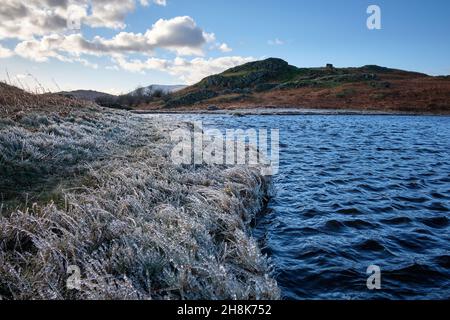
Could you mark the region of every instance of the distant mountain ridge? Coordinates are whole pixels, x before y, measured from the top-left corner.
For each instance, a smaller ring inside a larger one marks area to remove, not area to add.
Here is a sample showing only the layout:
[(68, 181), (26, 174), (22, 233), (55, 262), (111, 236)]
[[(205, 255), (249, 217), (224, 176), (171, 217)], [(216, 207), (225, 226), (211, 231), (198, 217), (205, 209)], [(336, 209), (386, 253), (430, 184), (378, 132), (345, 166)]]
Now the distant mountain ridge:
[[(63, 91), (58, 93), (58, 94), (83, 100), (91, 101), (95, 101), (99, 99), (112, 99), (118, 97), (117, 95), (97, 91), (93, 90), (75, 90), (73, 91)], [(163, 93), (163, 94), (167, 94), (179, 91), (187, 87), (186, 85), (161, 85), (153, 84), (146, 87), (141, 87), (123, 95), (131, 95), (133, 96), (139, 93), (143, 95), (151, 95), (159, 91)]]
[(68, 97), (73, 97), (77, 99), (89, 101), (93, 102), (100, 98), (113, 98), (116, 96), (114, 95), (102, 92), (91, 90), (75, 90), (73, 91), (64, 91), (57, 93), (59, 94)]
[(158, 91), (160, 91), (165, 94), (176, 92), (181, 90), (187, 87), (187, 85), (160, 85), (154, 84), (146, 87), (142, 87), (130, 92), (129, 94), (131, 95), (135, 95), (139, 93), (146, 95), (150, 95)]

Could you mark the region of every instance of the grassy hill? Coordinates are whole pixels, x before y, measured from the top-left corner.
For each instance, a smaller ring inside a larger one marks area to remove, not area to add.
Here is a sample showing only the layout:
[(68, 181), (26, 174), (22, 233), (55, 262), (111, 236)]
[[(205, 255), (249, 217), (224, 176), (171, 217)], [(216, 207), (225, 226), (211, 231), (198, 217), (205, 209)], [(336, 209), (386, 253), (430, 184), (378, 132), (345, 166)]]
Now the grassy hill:
[(294, 107), (373, 110), (384, 110), (441, 113), (450, 113), (450, 77), (433, 77), (422, 73), (399, 70), (373, 65), (349, 68), (336, 68), (331, 65), (314, 68), (300, 68), (290, 65), (285, 61), (275, 58), (270, 58), (265, 60), (252, 62), (227, 70), (220, 74), (209, 76), (196, 84), (144, 107), (148, 109), (204, 109), (213, 106), (228, 109), (247, 107)]
[(5, 118), (16, 117), (28, 112), (53, 111), (60, 114), (64, 114), (75, 108), (82, 108), (94, 105), (87, 101), (52, 93), (38, 94), (31, 93), (5, 83), (0, 82), (0, 117)]

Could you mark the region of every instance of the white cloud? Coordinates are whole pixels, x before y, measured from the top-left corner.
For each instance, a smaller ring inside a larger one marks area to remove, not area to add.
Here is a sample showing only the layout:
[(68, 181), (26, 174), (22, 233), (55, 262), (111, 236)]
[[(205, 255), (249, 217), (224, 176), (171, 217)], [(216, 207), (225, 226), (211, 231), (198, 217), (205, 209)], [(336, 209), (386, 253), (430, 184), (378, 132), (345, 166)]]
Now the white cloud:
[(4, 47), (0, 44), (0, 58), (6, 58), (10, 57), (14, 55), (14, 52), (13, 51), (9, 49)]
[(44, 36), (39, 39), (26, 40), (19, 43), (16, 47), (15, 52), (21, 56), (36, 61), (41, 62), (46, 61), (50, 58), (55, 58), (61, 60), (68, 59), (67, 55), (75, 56), (88, 55), (94, 55), (98, 56), (136, 53), (140, 53), (151, 56), (154, 50), (158, 48), (164, 49), (172, 51), (181, 56), (186, 55), (195, 55), (199, 56), (203, 55), (203, 46), (209, 41), (214, 38), (213, 34), (207, 33), (197, 26), (194, 20), (190, 17), (184, 17), (178, 17), (168, 20), (160, 19), (149, 29), (144, 34), (140, 33), (121, 32), (110, 39), (105, 39), (101, 37), (97, 36), (90, 40), (85, 39), (82, 34), (61, 35), (55, 34)]
[(91, 8), (92, 14), (86, 16), (84, 20), (89, 26), (96, 27), (104, 27), (114, 29), (123, 29), (127, 26), (124, 21), (127, 14), (135, 10), (135, 0), (92, 0), (90, 8)]
[[(14, 50), (0, 46), (0, 58), (9, 57), (15, 54), (24, 58), (39, 62), (45, 62), (54, 59), (69, 63), (78, 63), (91, 68), (98, 68), (98, 65), (88, 60), (87, 56), (110, 57), (114, 64), (104, 67), (109, 70), (124, 70), (132, 72), (144, 72), (150, 70), (157, 70), (169, 73), (187, 83), (194, 83), (209, 75), (221, 72), (237, 65), (254, 60), (250, 57), (231, 56), (216, 58), (204, 58), (206, 44), (212, 50), (218, 50), (225, 53), (233, 51), (227, 43), (218, 42), (214, 33), (207, 32), (196, 24), (193, 18), (186, 16), (181, 16), (170, 19), (159, 19), (149, 28), (141, 33), (121, 31), (109, 38), (97, 36), (86, 38), (80, 31), (68, 30), (72, 22), (79, 22), (80, 26), (101, 27), (112, 29), (122, 29), (126, 27), (125, 22), (126, 16), (140, 6), (152, 5), (167, 6), (166, 0), (31, 0), (27, 1), (15, 0), (3, 0), (0, 9), (0, 39), (10, 38), (19, 40)], [(173, 52), (177, 57), (173, 59), (161, 59), (155, 56), (157, 48)], [(197, 58), (186, 59), (182, 56), (197, 56)], [(131, 54), (137, 54), (140, 58), (130, 58)]]
[(0, 9), (0, 38), (16, 38), (23, 39), (32, 37), (35, 34), (40, 35), (57, 30), (64, 29), (67, 25), (65, 17), (63, 15), (65, 10), (55, 6), (51, 11), (45, 1), (40, 5), (35, 1), (26, 2), (14, 0), (3, 0)]
[(219, 46), (219, 49), (220, 51), (225, 53), (230, 52), (232, 51), (232, 47), (231, 49), (228, 45), (229, 44), (223, 43)]
[[(81, 25), (86, 25), (92, 27), (104, 27), (114, 29), (121, 29), (125, 28), (125, 17), (137, 7), (137, 1), (141, 5), (148, 5), (150, 1), (146, 0), (135, 1), (137, 0), (30, 0), (26, 1), (18, 0), (3, 0), (0, 9), (0, 38), (29, 39), (35, 36), (42, 36), (55, 33), (63, 33), (67, 31), (71, 25), (71, 21), (79, 21)], [(153, 0), (152, 2), (158, 5), (165, 6), (166, 0)]]
[(20, 56), (37, 62), (45, 62), (49, 60), (49, 58), (53, 58), (63, 62), (73, 63), (76, 62), (80, 63), (85, 66), (97, 69), (98, 65), (90, 62), (87, 60), (75, 55), (65, 55), (54, 49), (59, 45), (64, 46), (70, 46), (70, 41), (67, 43), (65, 43), (62, 37), (57, 35), (43, 37), (42, 41), (32, 40), (24, 41), (18, 44), (15, 49), (15, 53)]
[(202, 55), (202, 46), (207, 42), (215, 40), (215, 36), (206, 32), (199, 28), (191, 17), (186, 16), (166, 20), (160, 19), (146, 32), (145, 36), (149, 44), (154, 47), (162, 47), (176, 52), (180, 55)]
[(279, 39), (280, 38), (277, 38), (273, 40), (269, 40), (268, 43), (269, 45), (276, 46), (284, 45), (285, 43), (284, 41)]
[(78, 62), (85, 66), (90, 68), (97, 69), (99, 68), (98, 64), (92, 63), (85, 59), (77, 58), (73, 59), (70, 59), (72, 60), (68, 62)]
[(128, 60), (122, 56), (116, 56), (113, 60), (121, 69), (132, 72), (137, 72), (142, 73), (146, 70), (167, 70), (168, 64), (168, 60), (161, 59), (155, 58), (150, 58), (145, 61), (136, 59)]
[(144, 72), (147, 70), (154, 70), (165, 71), (177, 77), (182, 81), (188, 84), (193, 84), (210, 75), (219, 73), (225, 71), (225, 70), (247, 62), (254, 61), (255, 59), (251, 57), (229, 56), (230, 57), (210, 58), (196, 58), (189, 60), (178, 57), (173, 60), (150, 58), (146, 60), (127, 60), (123, 57), (115, 57), (114, 60), (121, 69), (133, 72)]
[(149, 6), (150, 4), (150, 2), (152, 2), (156, 4), (161, 6), (165, 6), (167, 5), (167, 1), (165, 0), (152, 0), (154, 1), (146, 0), (139, 0), (141, 5), (144, 6)]
[(67, 58), (59, 53), (55, 49), (61, 42), (61, 37), (55, 34), (55, 35), (43, 37), (40, 41), (38, 40), (28, 40), (21, 42), (17, 45), (15, 49), (15, 53), (20, 56), (34, 61), (40, 62), (44, 62), (49, 60), (49, 58), (54, 58), (64, 62)]

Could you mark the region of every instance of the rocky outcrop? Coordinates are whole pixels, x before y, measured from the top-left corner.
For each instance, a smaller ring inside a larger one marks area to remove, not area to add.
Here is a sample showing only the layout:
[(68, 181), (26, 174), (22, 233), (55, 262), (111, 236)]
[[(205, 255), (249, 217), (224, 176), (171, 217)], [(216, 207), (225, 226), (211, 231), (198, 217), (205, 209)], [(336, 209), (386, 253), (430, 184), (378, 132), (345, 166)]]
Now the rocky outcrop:
[(280, 79), (284, 75), (297, 68), (289, 65), (286, 61), (274, 58), (248, 63), (228, 70), (221, 74), (208, 77), (201, 81), (197, 86), (204, 88), (224, 89), (253, 88), (259, 85), (264, 84), (271, 80)]

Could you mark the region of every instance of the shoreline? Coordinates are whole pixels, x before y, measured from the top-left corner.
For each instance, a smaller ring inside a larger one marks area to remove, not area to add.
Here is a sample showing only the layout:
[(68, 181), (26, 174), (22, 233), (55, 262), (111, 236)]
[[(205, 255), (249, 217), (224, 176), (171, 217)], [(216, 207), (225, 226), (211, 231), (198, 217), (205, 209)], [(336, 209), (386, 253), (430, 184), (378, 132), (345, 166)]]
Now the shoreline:
[[(0, 267), (0, 297), (9, 300), (45, 299), (74, 300), (174, 299), (249, 300), (280, 299), (280, 293), (276, 282), (272, 277), (272, 266), (251, 235), (251, 222), (263, 209), (265, 200), (268, 195), (270, 181), (260, 174), (259, 170), (241, 166), (226, 168), (206, 165), (199, 167), (175, 165), (170, 158), (174, 143), (170, 139), (170, 131), (186, 126), (181, 122), (153, 121), (128, 112), (99, 108), (71, 109), (65, 115), (58, 115), (49, 110), (29, 110), (10, 119), (0, 120), (0, 149), (5, 151), (5, 170), (0, 173), (0, 177), (7, 188), (0, 188), (0, 194), (10, 191), (0, 202), (0, 257), (4, 262)], [(67, 291), (67, 271), (73, 267), (82, 274), (80, 286)], [(20, 268), (24, 262), (28, 265), (25, 271)], [(28, 174), (17, 175), (16, 171)]]
[(209, 110), (202, 109), (178, 110), (164, 110), (160, 109), (156, 110), (131, 110), (132, 113), (144, 115), (148, 114), (161, 115), (167, 115), (194, 114), (217, 115), (242, 116), (295, 116), (320, 115), (324, 116), (327, 115), (331, 116), (338, 115), (379, 116), (441, 116), (448, 117), (450, 114), (442, 113), (413, 112), (393, 111), (362, 110), (354, 109), (330, 109), (294, 108), (288, 108), (266, 107), (256, 108), (250, 107), (248, 108), (227, 109)]

